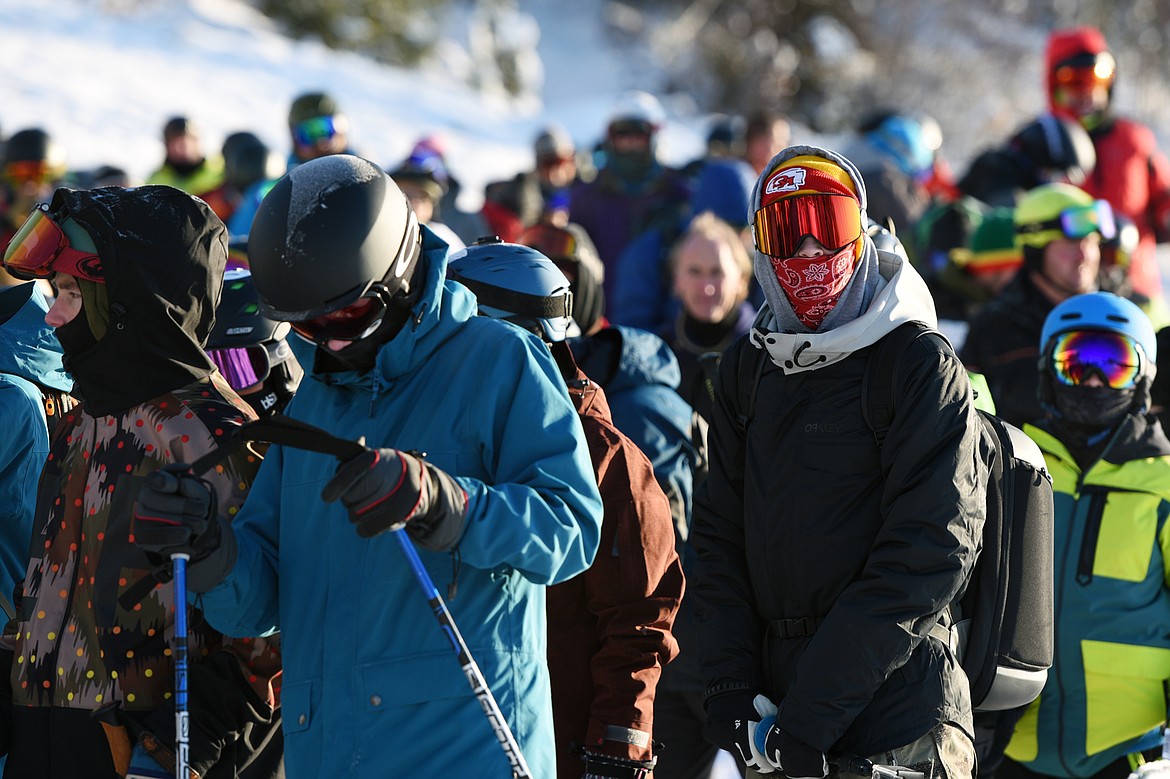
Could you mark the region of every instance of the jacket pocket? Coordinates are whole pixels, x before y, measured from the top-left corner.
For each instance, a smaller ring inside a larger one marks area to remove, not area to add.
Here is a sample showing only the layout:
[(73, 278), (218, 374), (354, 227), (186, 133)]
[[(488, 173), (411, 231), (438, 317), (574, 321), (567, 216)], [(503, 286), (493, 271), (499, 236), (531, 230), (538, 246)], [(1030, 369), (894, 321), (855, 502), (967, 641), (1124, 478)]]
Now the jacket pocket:
[(1165, 720), (1166, 712), (1164, 681), (1170, 677), (1170, 648), (1145, 646), (1088, 640), (1081, 642), (1085, 673), (1085, 688), (1087, 704), (1085, 754), (1094, 754), (1112, 746), (1126, 742), (1151, 730)]
[(284, 732), (289, 733), (295, 733), (307, 730), (312, 723), (315, 708), (319, 703), (318, 697), (315, 693), (313, 680), (284, 685), (281, 692), (281, 703)]
[[(466, 676), (460, 671), (454, 653), (406, 657), (365, 665), (360, 669), (361, 691), (368, 711), (381, 711), (401, 706), (407, 706), (441, 699), (472, 696), (472, 692)], [(489, 657), (478, 657), (484, 650), (477, 650), (477, 660), (491, 662)]]

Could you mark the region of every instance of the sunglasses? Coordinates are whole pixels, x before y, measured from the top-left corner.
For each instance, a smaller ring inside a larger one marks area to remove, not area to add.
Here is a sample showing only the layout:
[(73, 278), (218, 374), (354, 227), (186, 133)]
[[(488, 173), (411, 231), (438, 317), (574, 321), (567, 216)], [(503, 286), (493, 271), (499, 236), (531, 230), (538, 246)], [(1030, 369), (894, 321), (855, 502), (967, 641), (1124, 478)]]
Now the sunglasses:
[(313, 146), (323, 140), (328, 140), (345, 130), (344, 124), (339, 117), (329, 116), (321, 116), (307, 120), (296, 125), (293, 129), (293, 137), (300, 146)]
[(789, 197), (775, 201), (756, 211), (752, 224), (755, 246), (762, 253), (772, 257), (789, 258), (795, 256), (800, 244), (806, 236), (811, 236), (828, 249), (840, 250), (860, 237), (862, 230), (860, 208), (856, 199), (843, 195), (811, 194)]
[(653, 125), (647, 122), (635, 121), (621, 121), (611, 124), (609, 130), (611, 136), (618, 136), (633, 137), (635, 136), (648, 137), (653, 134)]
[(575, 236), (569, 231), (544, 223), (535, 225), (524, 232), (518, 239), (518, 243), (528, 246), (538, 251), (554, 261), (560, 259), (572, 259), (576, 257), (577, 249), (577, 241)]
[(1096, 200), (1092, 204), (1064, 209), (1056, 218), (1041, 222), (1020, 225), (1016, 231), (1023, 235), (1038, 233), (1057, 229), (1065, 237), (1076, 241), (1098, 232), (1105, 241), (1116, 236), (1116, 224), (1112, 209), (1106, 200)]
[(1057, 336), (1052, 352), (1053, 374), (1060, 383), (1067, 386), (1077, 386), (1082, 384), (1092, 375), (1096, 375), (1111, 389), (1127, 389), (1135, 386), (1143, 365), (1142, 349), (1131, 339), (1119, 333), (1106, 331), (1084, 330), (1067, 332)]
[(48, 278), (54, 273), (60, 272), (97, 282), (105, 282), (100, 259), (97, 255), (80, 251), (72, 247), (66, 234), (50, 215), (47, 205), (39, 204), (33, 210), (9, 243), (4, 255), (3, 262), (6, 269), (19, 279), (35, 279)]
[(384, 296), (384, 288), (380, 284), (374, 286), (367, 293), (352, 304), (341, 309), (310, 319), (289, 323), (293, 331), (307, 339), (316, 343), (332, 340), (341, 340), (354, 341), (368, 336), (374, 332), (382, 322), (387, 308)]

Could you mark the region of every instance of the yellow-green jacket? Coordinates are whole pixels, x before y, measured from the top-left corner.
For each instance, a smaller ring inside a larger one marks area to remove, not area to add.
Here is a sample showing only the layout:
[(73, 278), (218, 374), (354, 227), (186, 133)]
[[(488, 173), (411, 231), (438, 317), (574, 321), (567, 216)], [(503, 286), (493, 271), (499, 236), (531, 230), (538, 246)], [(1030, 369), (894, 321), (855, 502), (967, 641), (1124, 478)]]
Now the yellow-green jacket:
[(203, 163), (191, 171), (181, 173), (169, 164), (165, 163), (148, 177), (146, 184), (159, 184), (171, 186), (193, 195), (200, 196), (218, 187), (223, 183), (224, 173), (224, 165), (222, 157), (215, 155), (204, 159)]
[(1018, 723), (1006, 754), (1034, 771), (1058, 777), (1088, 777), (1125, 754), (1157, 745), (1167, 709), (1164, 680), (1170, 679), (1170, 533), (1170, 443), (1156, 422), (1132, 415), (1124, 421), (1100, 458), (1083, 474), (1066, 447), (1050, 433), (1030, 425), (1024, 429), (1040, 446), (1053, 479), (1055, 514), (1055, 658), (1046, 686)]

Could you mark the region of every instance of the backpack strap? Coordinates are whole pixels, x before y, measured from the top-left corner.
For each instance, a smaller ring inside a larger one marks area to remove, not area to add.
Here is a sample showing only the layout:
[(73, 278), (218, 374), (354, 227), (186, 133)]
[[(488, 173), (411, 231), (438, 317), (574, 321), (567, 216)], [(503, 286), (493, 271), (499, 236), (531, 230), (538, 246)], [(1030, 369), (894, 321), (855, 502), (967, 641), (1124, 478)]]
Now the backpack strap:
[(874, 435), (877, 446), (881, 448), (895, 416), (897, 367), (902, 356), (912, 343), (923, 336), (937, 332), (922, 322), (912, 321), (901, 324), (880, 339), (871, 349), (862, 381), (862, 412), (864, 420)]

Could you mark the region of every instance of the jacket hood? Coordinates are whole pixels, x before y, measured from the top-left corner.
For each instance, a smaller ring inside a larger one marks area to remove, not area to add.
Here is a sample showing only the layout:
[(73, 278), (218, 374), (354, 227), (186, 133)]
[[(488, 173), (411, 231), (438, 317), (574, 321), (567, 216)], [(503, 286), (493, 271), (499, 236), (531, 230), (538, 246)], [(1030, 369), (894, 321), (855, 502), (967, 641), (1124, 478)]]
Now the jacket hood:
[(62, 361), (63, 352), (52, 327), (45, 323), (44, 318), (50, 306), (36, 283), (29, 282), (0, 290), (0, 372), (17, 376), (44, 387), (64, 392), (71, 391), (73, 381), (63, 368)]
[(614, 396), (627, 389), (655, 384), (661, 385), (677, 390), (681, 379), (681, 372), (676, 356), (664, 340), (653, 333), (630, 327), (612, 326), (592, 335), (572, 339), (571, 347), (578, 364), (586, 375), (606, 389), (607, 393)]
[(201, 200), (169, 186), (144, 186), (135, 188), (109, 187), (85, 191), (57, 189), (49, 210), (59, 217), (70, 217), (89, 233), (101, 258), (109, 309), (109, 331), (94, 345), (66, 355), (65, 362), (76, 383), (75, 388), (91, 414), (106, 416), (209, 376), (215, 368), (202, 350), (212, 330), (227, 256), (227, 230), (220, 218)]
[(1079, 54), (1098, 54), (1109, 50), (1102, 33), (1095, 27), (1083, 26), (1069, 29), (1053, 31), (1048, 40), (1045, 55), (1045, 79), (1050, 110), (1057, 112), (1058, 107), (1053, 104), (1052, 99), (1054, 88), (1053, 77), (1058, 64)]
[[(477, 301), (473, 294), (462, 285), (446, 280), (449, 246), (425, 225), (420, 225), (422, 233), (422, 251), (419, 261), (419, 272), (424, 280), (419, 296), (412, 307), (410, 317), (405, 326), (379, 349), (374, 370), (368, 371), (341, 371), (325, 375), (313, 368), (312, 377), (332, 384), (369, 386), (374, 383), (385, 384), (412, 372), (443, 342), (477, 313)], [(318, 347), (297, 337), (293, 353), (303, 365), (314, 365), (313, 352)]]
[(919, 321), (937, 330), (938, 324), (933, 299), (925, 282), (902, 254), (875, 250), (867, 235), (866, 240), (877, 256), (879, 276), (877, 294), (860, 317), (824, 333), (789, 333), (777, 331), (776, 317), (766, 303), (756, 317), (749, 339), (755, 347), (767, 351), (771, 360), (787, 374), (816, 369), (841, 361), (854, 352), (872, 345), (904, 322)]

